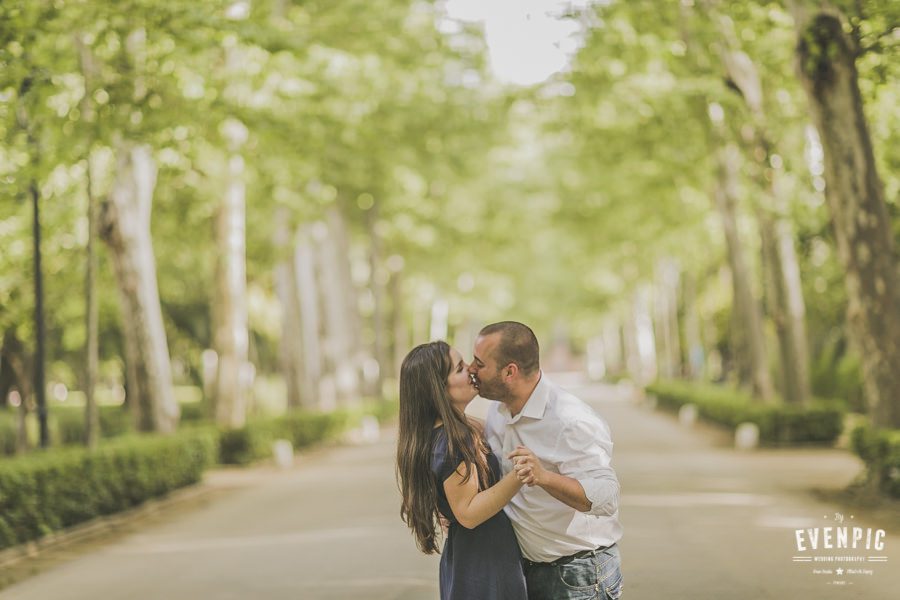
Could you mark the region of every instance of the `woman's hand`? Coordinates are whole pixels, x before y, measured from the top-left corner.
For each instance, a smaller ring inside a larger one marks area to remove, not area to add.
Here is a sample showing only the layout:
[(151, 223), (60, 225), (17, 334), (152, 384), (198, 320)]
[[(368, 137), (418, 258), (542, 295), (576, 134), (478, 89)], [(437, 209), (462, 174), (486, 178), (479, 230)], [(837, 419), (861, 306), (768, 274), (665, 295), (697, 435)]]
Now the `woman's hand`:
[(531, 450), (523, 446), (518, 446), (515, 450), (508, 455), (508, 458), (512, 460), (514, 464), (514, 470), (518, 479), (525, 485), (532, 486), (536, 485), (541, 486), (546, 476), (546, 471), (543, 467), (540, 461)]

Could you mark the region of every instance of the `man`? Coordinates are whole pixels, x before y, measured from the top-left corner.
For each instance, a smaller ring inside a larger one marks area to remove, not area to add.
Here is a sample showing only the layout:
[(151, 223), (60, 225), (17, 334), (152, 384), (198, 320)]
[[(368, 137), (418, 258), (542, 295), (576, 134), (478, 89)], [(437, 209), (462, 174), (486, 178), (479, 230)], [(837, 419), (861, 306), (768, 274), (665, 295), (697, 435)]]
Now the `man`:
[(484, 432), (505, 473), (515, 469), (519, 478), (526, 484), (504, 509), (513, 523), (524, 558), (529, 600), (596, 599), (616, 599), (621, 597), (622, 580), (618, 542), (623, 533), (618, 516), (619, 483), (610, 464), (613, 445), (607, 424), (586, 404), (550, 381), (540, 371), (538, 342), (532, 330), (521, 323), (507, 321), (485, 326), (477, 338), (470, 372), (483, 398), (498, 401), (490, 405)]

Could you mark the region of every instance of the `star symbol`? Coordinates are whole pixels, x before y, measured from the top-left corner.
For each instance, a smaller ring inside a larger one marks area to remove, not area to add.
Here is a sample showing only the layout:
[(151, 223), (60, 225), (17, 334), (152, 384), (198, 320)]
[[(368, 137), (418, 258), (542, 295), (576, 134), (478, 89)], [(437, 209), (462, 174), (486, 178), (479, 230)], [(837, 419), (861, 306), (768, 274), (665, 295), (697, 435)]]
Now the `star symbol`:
[(836, 574), (840, 576), (843, 575), (844, 571), (842, 568), (838, 568), (837, 570), (836, 568)]

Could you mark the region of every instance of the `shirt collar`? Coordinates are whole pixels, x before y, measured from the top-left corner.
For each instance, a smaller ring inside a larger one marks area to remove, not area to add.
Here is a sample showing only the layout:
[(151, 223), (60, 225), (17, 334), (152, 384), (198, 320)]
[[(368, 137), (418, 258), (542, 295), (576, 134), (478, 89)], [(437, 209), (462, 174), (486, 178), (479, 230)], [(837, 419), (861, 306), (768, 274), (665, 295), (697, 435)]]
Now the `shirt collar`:
[(549, 397), (550, 389), (549, 383), (541, 372), (539, 381), (526, 402), (522, 410), (514, 417), (511, 416), (508, 407), (504, 404), (498, 408), (505, 415), (508, 424), (517, 422), (520, 418), (525, 417), (533, 419), (541, 419), (544, 415)]

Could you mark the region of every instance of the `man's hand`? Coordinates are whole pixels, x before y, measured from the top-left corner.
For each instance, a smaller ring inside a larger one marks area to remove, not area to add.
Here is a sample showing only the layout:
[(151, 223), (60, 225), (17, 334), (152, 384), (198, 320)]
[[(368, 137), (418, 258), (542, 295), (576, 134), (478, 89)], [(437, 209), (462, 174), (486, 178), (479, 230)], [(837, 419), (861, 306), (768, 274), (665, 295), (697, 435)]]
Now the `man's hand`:
[(542, 488), (552, 496), (567, 505), (581, 512), (588, 512), (591, 508), (591, 503), (587, 498), (581, 484), (575, 479), (544, 469), (540, 461), (531, 450), (523, 446), (517, 446), (516, 450), (509, 454), (508, 458), (514, 461), (514, 469), (518, 479), (525, 485), (532, 486), (536, 485)]
[(546, 478), (546, 471), (543, 467), (540, 461), (531, 450), (523, 446), (517, 446), (517, 448), (507, 456), (514, 462), (514, 469), (519, 480), (525, 485), (532, 486), (536, 485), (541, 486)]

